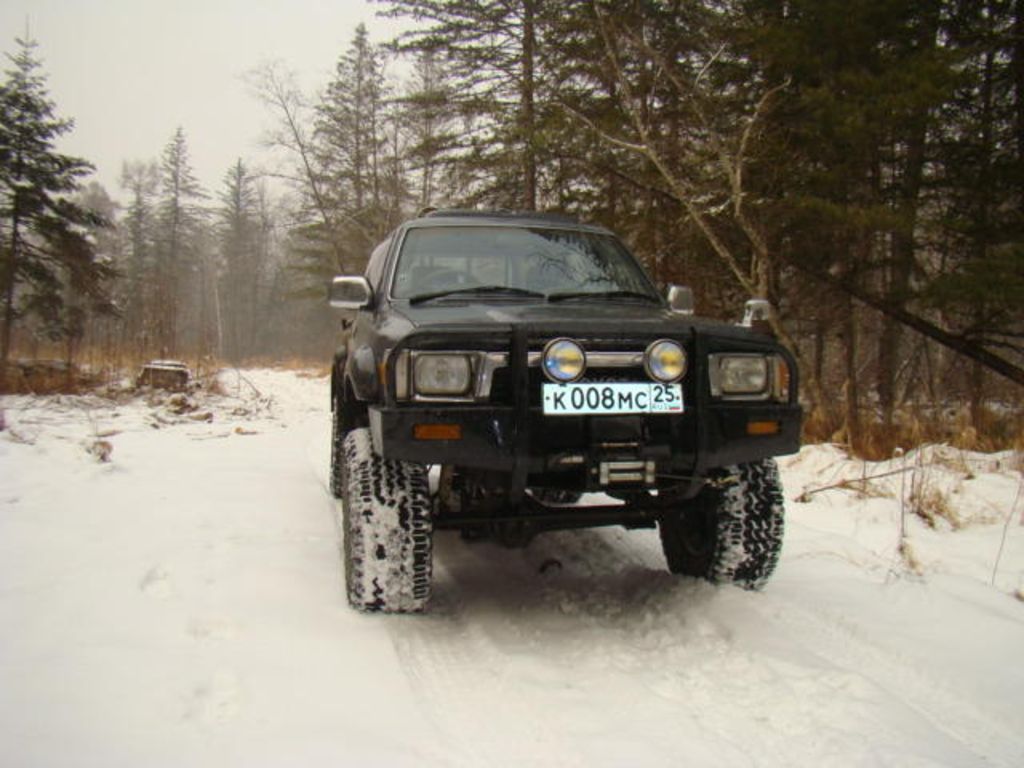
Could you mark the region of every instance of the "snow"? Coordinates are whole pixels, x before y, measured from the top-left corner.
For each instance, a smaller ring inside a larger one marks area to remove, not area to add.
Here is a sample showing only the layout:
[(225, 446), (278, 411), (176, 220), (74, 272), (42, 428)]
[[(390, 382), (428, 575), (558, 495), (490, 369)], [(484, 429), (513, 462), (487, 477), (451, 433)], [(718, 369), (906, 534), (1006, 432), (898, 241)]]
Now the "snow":
[[(525, 551), (464, 542), (448, 532), (436, 534), (434, 602), (424, 617), (363, 616), (345, 606), (334, 502), (327, 489), (328, 381), (308, 374), (262, 370), (222, 374), (224, 394), (1, 398), (6, 426), (0, 440), (0, 764), (16, 766), (545, 765), (570, 766), (1018, 766), (1024, 764), (1024, 631), (1024, 503), (1018, 454), (970, 454), (937, 445), (882, 464), (862, 464), (830, 446), (812, 446), (779, 460), (788, 503), (787, 541), (776, 577), (762, 594), (714, 586), (665, 573), (656, 532), (606, 529), (542, 535)], [(942, 513), (931, 528), (910, 511), (916, 498)], [(898, 552), (903, 518), (908, 555)]]

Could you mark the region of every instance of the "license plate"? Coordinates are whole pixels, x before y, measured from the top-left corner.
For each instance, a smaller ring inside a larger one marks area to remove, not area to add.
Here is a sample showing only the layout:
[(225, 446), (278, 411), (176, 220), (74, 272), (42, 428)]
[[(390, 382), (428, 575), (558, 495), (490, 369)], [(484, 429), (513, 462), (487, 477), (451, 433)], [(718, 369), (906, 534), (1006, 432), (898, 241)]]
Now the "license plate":
[(682, 413), (684, 408), (681, 384), (661, 384), (642, 382), (617, 382), (609, 383), (543, 384), (543, 414), (552, 416), (565, 415), (625, 414), (644, 413)]

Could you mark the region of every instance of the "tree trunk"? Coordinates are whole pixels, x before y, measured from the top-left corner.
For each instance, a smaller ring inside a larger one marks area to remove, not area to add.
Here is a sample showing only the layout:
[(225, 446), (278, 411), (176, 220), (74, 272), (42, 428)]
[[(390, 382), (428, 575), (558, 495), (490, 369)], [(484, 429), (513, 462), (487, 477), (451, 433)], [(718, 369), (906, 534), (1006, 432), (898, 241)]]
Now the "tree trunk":
[[(1015, 42), (1013, 52), (1013, 73), (1015, 93), (1016, 147), (1017, 162), (1024, 168), (1024, 0), (1017, 0), (1015, 5), (1013, 35)], [(1020, 192), (1024, 193), (1024, 173), (1018, 176)], [(1024, 203), (1024, 199), (1018, 202)]]
[[(220, 290), (219, 285), (215, 282), (213, 286), (213, 296), (215, 328), (215, 345), (214, 354), (219, 360), (224, 354), (224, 340), (223, 323), (221, 307)], [(237, 317), (230, 319), (237, 329), (239, 320)], [(234, 352), (236, 358), (239, 356), (237, 346)], [(237, 342), (237, 331), (236, 329), (236, 344)]]
[(845, 370), (845, 398), (844, 425), (847, 441), (853, 451), (858, 451), (862, 446), (863, 431), (860, 413), (860, 391), (857, 364), (858, 340), (858, 328), (855, 307), (852, 301), (848, 299), (843, 325), (844, 329), (843, 337)]
[(0, 376), (2, 376), (9, 358), (14, 317), (14, 306), (15, 278), (17, 270), (17, 263), (13, 247), (8, 256), (9, 261), (5, 281), (2, 338), (0, 342)]
[(7, 369), (10, 355), (12, 335), (14, 322), (14, 305), (18, 260), (21, 245), (20, 232), (20, 220), (17, 203), (15, 198), (14, 210), (12, 218), (10, 244), (8, 250), (8, 262), (4, 286), (4, 301), (3, 324), (0, 334), (0, 390), (6, 387)]
[[(908, 143), (907, 154), (900, 194), (899, 212), (902, 228), (894, 233), (892, 239), (888, 291), (889, 300), (898, 306), (904, 306), (908, 298), (911, 277), (915, 262), (916, 240), (914, 231), (916, 227), (919, 201), (925, 158), (926, 118), (921, 114)], [(882, 414), (882, 422), (885, 429), (891, 429), (896, 401), (896, 370), (901, 358), (902, 325), (893, 317), (886, 315), (882, 317), (882, 328), (879, 336), (878, 355), (877, 388)]]
[[(892, 234), (888, 275), (888, 299), (898, 306), (904, 306), (909, 296), (911, 276), (914, 268), (916, 248), (915, 230), (917, 225), (919, 201), (924, 173), (929, 112), (928, 107), (919, 104), (910, 118), (905, 140), (906, 148), (902, 171), (902, 181), (898, 190), (897, 212), (900, 226)], [(881, 408), (882, 424), (887, 433), (891, 431), (896, 403), (896, 383), (897, 369), (901, 357), (902, 325), (893, 317), (886, 315), (882, 317), (882, 327), (878, 347), (877, 391)], [(927, 7), (918, 35), (918, 47), (921, 52), (935, 49), (938, 24), (938, 8), (935, 2)]]
[(537, 207), (537, 168), (535, 144), (535, 70), (534, 58), (536, 44), (535, 29), (535, 0), (524, 0), (523, 9), (522, 69), (521, 78), (521, 126), (523, 150), (523, 169), (524, 181), (523, 200), (524, 210), (535, 211)]
[[(828, 328), (824, 319), (819, 316), (815, 320), (814, 342), (813, 373), (815, 379), (821, 385), (824, 380), (825, 369), (827, 353), (827, 336)], [(822, 403), (818, 406), (823, 408), (825, 404)]]
[(979, 363), (975, 362), (969, 368), (969, 400), (971, 424), (978, 434), (983, 433), (985, 424), (983, 425), (985, 396), (985, 370)]

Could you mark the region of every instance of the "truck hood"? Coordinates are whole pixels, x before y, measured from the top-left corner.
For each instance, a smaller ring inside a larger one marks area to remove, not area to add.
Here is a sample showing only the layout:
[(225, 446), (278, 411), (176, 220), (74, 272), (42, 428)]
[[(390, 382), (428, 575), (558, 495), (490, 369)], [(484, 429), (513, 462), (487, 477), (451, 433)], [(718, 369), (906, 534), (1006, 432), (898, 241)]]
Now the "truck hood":
[(624, 301), (568, 301), (559, 303), (519, 302), (505, 302), (433, 304), (426, 306), (393, 306), (393, 311), (401, 316), (413, 329), (443, 326), (450, 328), (461, 326), (483, 330), (487, 327), (533, 325), (567, 333), (584, 333), (588, 331), (612, 331), (676, 335), (690, 332), (693, 328), (728, 336), (748, 336), (749, 330), (727, 324), (674, 313), (662, 306)]

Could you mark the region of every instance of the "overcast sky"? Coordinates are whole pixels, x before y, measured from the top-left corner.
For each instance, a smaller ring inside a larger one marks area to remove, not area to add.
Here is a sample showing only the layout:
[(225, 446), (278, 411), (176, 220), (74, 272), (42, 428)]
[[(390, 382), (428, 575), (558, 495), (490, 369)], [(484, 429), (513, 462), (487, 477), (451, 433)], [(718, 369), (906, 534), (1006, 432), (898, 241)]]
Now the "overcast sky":
[(0, 51), (14, 53), (16, 37), (24, 36), (27, 24), (48, 77), (49, 90), (60, 116), (75, 119), (75, 129), (61, 144), (62, 151), (83, 157), (98, 167), (96, 177), (116, 199), (123, 196), (118, 184), (122, 161), (157, 159), (179, 124), (185, 130), (196, 175), (207, 189), (216, 192), (228, 167), (239, 157), (254, 163), (260, 159), (259, 140), (269, 116), (249, 92), (242, 75), (266, 60), (280, 60), (296, 71), (307, 90), (323, 86), (359, 22), (365, 22), (374, 41), (381, 42), (397, 30), (395, 22), (375, 18), (378, 7), (360, 0), (0, 0)]

